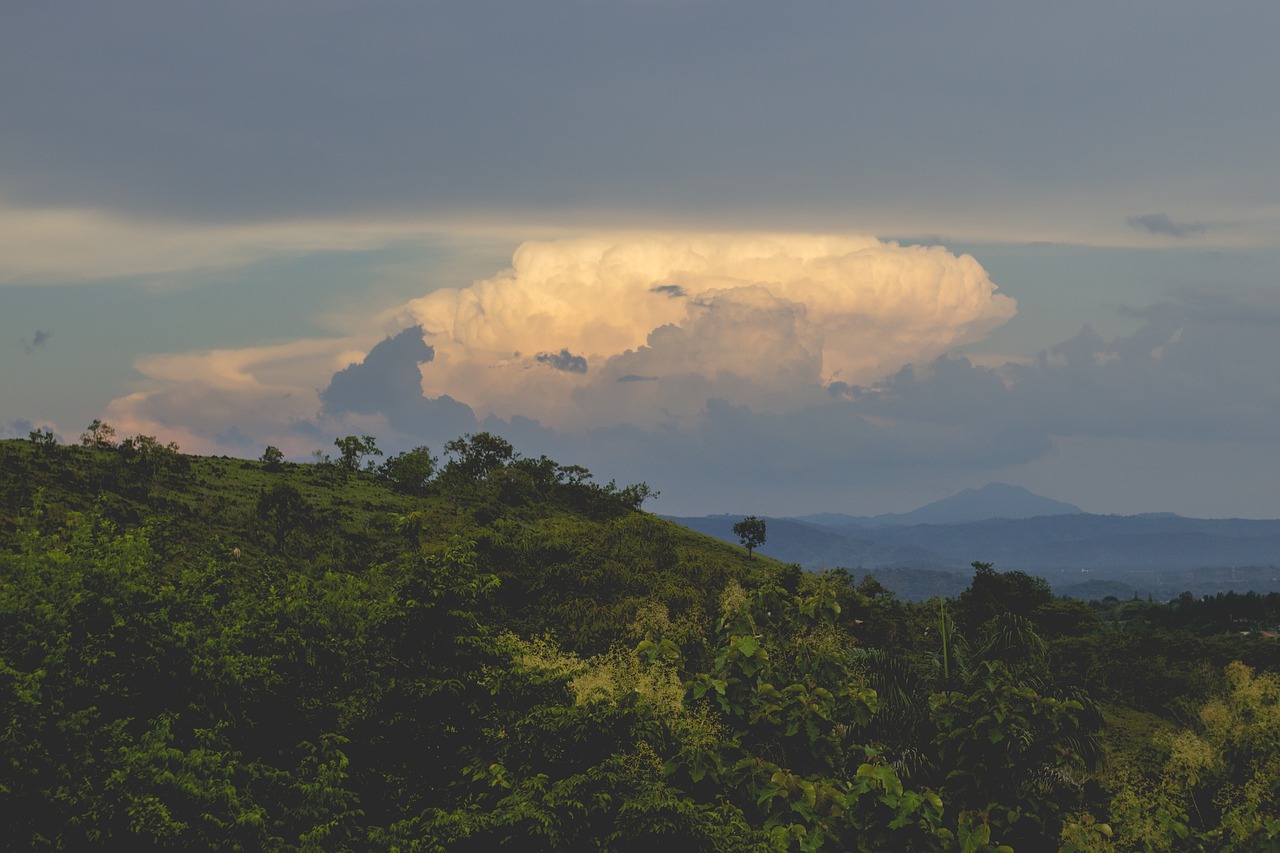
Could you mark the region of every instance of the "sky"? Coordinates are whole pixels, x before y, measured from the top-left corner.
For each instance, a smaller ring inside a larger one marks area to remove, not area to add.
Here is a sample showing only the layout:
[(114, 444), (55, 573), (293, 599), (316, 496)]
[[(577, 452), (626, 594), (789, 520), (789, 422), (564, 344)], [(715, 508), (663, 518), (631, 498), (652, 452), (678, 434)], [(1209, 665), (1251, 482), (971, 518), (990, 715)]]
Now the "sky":
[(1128, 3), (600, 2), (34, 2), (11, 0), (0, 17), (0, 438), (46, 427), (72, 443), (94, 418), (201, 453), (257, 458), (269, 443), (302, 460), (346, 434), (372, 434), (388, 454), (484, 430), (504, 434), (521, 453), (589, 467), (599, 481), (646, 482), (661, 495), (645, 508), (671, 515), (901, 512), (987, 482), (1008, 482), (1097, 513), (1173, 512), (1198, 517), (1280, 518), (1280, 51), (1280, 7), (1273, 3)]

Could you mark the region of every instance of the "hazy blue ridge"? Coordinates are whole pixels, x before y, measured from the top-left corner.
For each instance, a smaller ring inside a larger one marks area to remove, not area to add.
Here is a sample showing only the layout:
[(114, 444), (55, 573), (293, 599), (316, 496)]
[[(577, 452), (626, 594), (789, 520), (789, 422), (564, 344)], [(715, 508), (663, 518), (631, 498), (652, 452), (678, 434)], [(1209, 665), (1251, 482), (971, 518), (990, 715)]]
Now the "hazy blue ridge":
[[(953, 586), (950, 576), (967, 579), (972, 561), (992, 562), (998, 571), (1019, 570), (1045, 577), (1060, 594), (1094, 598), (1092, 592), (1120, 596), (1138, 594), (1167, 598), (1185, 590), (1206, 593), (1227, 589), (1267, 591), (1280, 587), (1280, 520), (1196, 519), (1161, 512), (1127, 516), (1087, 514), (1073, 505), (1041, 497), (1018, 487), (993, 484), (982, 489), (972, 489), (907, 513), (861, 517), (832, 513), (767, 519), (767, 540), (760, 553), (816, 571), (838, 567), (875, 572), (891, 588), (909, 589), (914, 596)], [(678, 523), (729, 542), (737, 542), (731, 526), (741, 515), (672, 518)], [(966, 516), (985, 511), (1004, 515), (964, 520)], [(918, 573), (923, 571), (944, 573), (931, 581)], [(932, 517), (933, 522), (907, 521)]]
[(1078, 514), (1084, 511), (1077, 506), (1038, 495), (1022, 487), (999, 483), (992, 483), (977, 489), (966, 489), (954, 495), (928, 504), (906, 513), (888, 513), (863, 517), (832, 513), (821, 513), (801, 516), (800, 520), (835, 528), (858, 528), (891, 525), (944, 524), (1001, 518), (1020, 519), (1047, 516)]
[[(932, 551), (906, 543), (886, 543), (850, 535), (795, 519), (766, 518), (767, 541), (756, 549), (759, 553), (785, 562), (796, 563), (810, 569), (833, 568), (839, 566), (850, 568), (901, 565), (942, 570), (952, 568), (948, 560)], [(742, 516), (718, 515), (701, 517), (662, 516), (695, 531), (729, 542), (739, 542), (731, 528)]]

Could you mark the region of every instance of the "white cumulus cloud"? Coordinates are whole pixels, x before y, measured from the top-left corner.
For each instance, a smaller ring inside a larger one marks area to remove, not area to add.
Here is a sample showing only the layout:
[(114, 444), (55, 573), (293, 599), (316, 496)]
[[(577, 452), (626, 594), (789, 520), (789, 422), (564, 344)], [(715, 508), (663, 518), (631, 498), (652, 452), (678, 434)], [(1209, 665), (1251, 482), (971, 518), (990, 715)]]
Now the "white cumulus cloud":
[[(978, 339), (1013, 316), (1015, 301), (999, 293), (978, 261), (937, 247), (904, 246), (863, 236), (644, 234), (597, 236), (522, 244), (508, 270), (464, 288), (437, 290), (404, 306), (406, 318), (422, 326), (437, 357), (422, 369), (427, 396), (448, 395), (471, 406), (479, 415), (526, 416), (556, 428), (682, 422), (704, 410), (706, 399), (717, 398), (763, 410), (784, 410), (815, 401), (829, 382), (864, 383), (879, 379), (908, 363), (931, 359), (955, 346)], [(544, 354), (567, 352), (586, 361), (587, 370), (553, 370)]]
[[(361, 336), (149, 356), (134, 365), (145, 378), (135, 393), (114, 400), (105, 414), (122, 431), (164, 435), (197, 452), (257, 453), (268, 442), (296, 455), (325, 444), (325, 436), (363, 430), (396, 442), (442, 441), (479, 424), (539, 423), (543, 435), (596, 433), (615, 427), (695, 431), (707, 428), (711, 405), (773, 417), (831, 410), (830, 383), (871, 385), (909, 364), (928, 362), (958, 345), (977, 339), (1014, 315), (1014, 300), (1001, 295), (977, 260), (936, 247), (902, 246), (862, 236), (629, 234), (528, 242), (517, 248), (510, 268), (465, 287), (437, 290), (385, 314), (367, 317)], [(388, 328), (400, 331), (373, 345)]]

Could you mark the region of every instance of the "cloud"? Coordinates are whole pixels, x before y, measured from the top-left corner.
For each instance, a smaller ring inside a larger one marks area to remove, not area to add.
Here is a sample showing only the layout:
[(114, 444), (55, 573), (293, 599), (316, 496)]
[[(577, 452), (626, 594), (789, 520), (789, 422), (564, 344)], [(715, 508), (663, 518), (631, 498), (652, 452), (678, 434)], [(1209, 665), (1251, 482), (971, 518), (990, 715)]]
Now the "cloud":
[(338, 417), (348, 414), (385, 416), (390, 427), (402, 433), (420, 435), (428, 433), (453, 437), (474, 428), (476, 419), (469, 408), (447, 396), (430, 400), (423, 398), (420, 365), (430, 363), (434, 357), (434, 349), (423, 341), (423, 328), (414, 326), (388, 337), (371, 349), (361, 362), (351, 364), (333, 375), (328, 386), (320, 392), (323, 416)]
[[(1162, 196), (1248, 205), (1274, 175), (1276, 110), (1265, 109), (1278, 62), (1269, 40), (1280, 13), (1263, 3), (1225, 15), (1206, 6), (1163, 22), (1160, 39), (1145, 39), (1149, 18), (1128, 4), (1098, 4), (1009, 15), (997, 7), (914, 16), (908, 24), (891, 5), (829, 3), (796, 21), (776, 4), (524, 4), (396, 4), (371, 15), (343, 4), (321, 5), (303, 23), (291, 20), (289, 4), (174, 6), (145, 0), (119, 10), (84, 3), (74, 16), (34, 3), (5, 23), (0, 111), (6, 118), (0, 185), (15, 203), (127, 212), (144, 220), (259, 221), (411, 211), (448, 218), (474, 213), (535, 216), (551, 207), (580, 227), (637, 215), (723, 223), (767, 218), (776, 227), (876, 227), (901, 234), (976, 232), (1006, 240), (1012, 230), (1058, 241), (1152, 187)], [(959, 43), (983, 62), (955, 62)], [(726, 29), (726, 9), (750, 8)], [(668, 45), (664, 62), (654, 62), (653, 44)], [(545, 92), (562, 93), (553, 109), (544, 108)]]
[(476, 418), (467, 406), (446, 396), (430, 399), (423, 397), (419, 364), (429, 363), (433, 352), (423, 341), (421, 328), (407, 328), (362, 351), (354, 339), (310, 339), (272, 346), (154, 355), (139, 359), (134, 366), (146, 379), (146, 388), (112, 400), (103, 416), (123, 434), (155, 434), (178, 442), (187, 452), (257, 456), (268, 443), (281, 448), (289, 456), (301, 458), (317, 448), (329, 450), (334, 436), (357, 433), (377, 435), (390, 446), (405, 447), (428, 440), (439, 443), (477, 428)]
[(146, 386), (110, 404), (108, 418), (124, 431), (164, 434), (193, 450), (255, 454), (269, 442), (297, 456), (328, 434), (365, 431), (395, 442), (441, 441), (488, 424), (525, 426), (545, 444), (553, 435), (606, 435), (611, 430), (680, 430), (688, 436), (700, 434), (717, 404), (733, 412), (803, 418), (833, 403), (829, 388), (872, 383), (910, 363), (925, 362), (1004, 323), (1016, 310), (975, 260), (936, 247), (904, 246), (859, 236), (781, 235), (630, 234), (525, 243), (515, 252), (511, 268), (466, 287), (435, 291), (402, 306), (400, 330), (363, 349), (355, 339), (309, 340), (282, 345), (148, 356), (135, 363)]
[(372, 348), (360, 362), (354, 362), (333, 375), (329, 385), (320, 395), (325, 411), (350, 411), (371, 414), (397, 398), (421, 398), (421, 377), (419, 365), (430, 362), (434, 357), (434, 350), (423, 341), (421, 327), (410, 327), (393, 336), (389, 336)]
[(277, 445), (289, 455), (300, 456), (315, 448), (317, 437), (311, 427), (321, 411), (321, 402), (313, 381), (318, 370), (328, 374), (349, 361), (350, 340), (305, 339), (281, 345), (154, 355), (139, 359), (134, 366), (145, 378), (145, 388), (111, 401), (103, 416), (123, 434), (147, 433), (178, 442), (187, 452), (257, 456), (267, 444)]
[(544, 352), (537, 354), (536, 361), (549, 366), (556, 370), (573, 373), (586, 373), (588, 369), (587, 360), (581, 356), (572, 355), (566, 347), (558, 353)]
[[(137, 362), (147, 387), (112, 403), (105, 416), (124, 433), (158, 434), (190, 450), (256, 456), (271, 443), (297, 458), (343, 434), (372, 434), (388, 452), (485, 428), (506, 435), (522, 451), (587, 465), (604, 479), (647, 480), (664, 492), (663, 511), (736, 510), (738, 501), (791, 509), (845, 507), (853, 490), (879, 508), (910, 508), (922, 490), (941, 498), (939, 482), (962, 487), (1028, 470), (1049, 471), (1058, 455), (1098, 447), (1257, 447), (1270, 457), (1280, 424), (1280, 296), (1266, 288), (1193, 288), (1151, 305), (1123, 309), (1138, 327), (1108, 338), (1088, 327), (1023, 362), (976, 364), (954, 348), (1013, 309), (973, 268), (939, 250), (909, 251), (873, 240), (862, 245), (877, 257), (878, 277), (855, 279), (865, 262), (831, 250), (806, 260), (795, 242), (716, 238), (672, 248), (672, 238), (523, 246), (512, 269), (471, 286), (416, 300), (400, 313), (424, 318), (378, 340), (312, 340), (277, 346), (154, 356)], [(685, 298), (653, 292), (654, 282), (674, 277), (676, 254)], [(590, 360), (588, 373), (553, 369), (547, 357)], [(843, 281), (859, 298), (829, 292)], [(762, 261), (764, 244), (779, 250)], [(950, 279), (937, 270), (967, 271)]]
[(434, 224), (425, 219), (385, 217), (342, 218), (322, 217), (263, 222), (215, 223), (157, 218), (127, 217), (86, 208), (20, 207), (5, 204), (0, 196), (0, 285), (57, 284), (139, 276), (178, 281), (192, 271), (238, 269), (269, 258), (292, 257), (321, 252), (378, 250), (393, 245), (430, 244)]
[[(1000, 293), (974, 258), (937, 247), (901, 246), (862, 236), (786, 235), (630, 234), (525, 243), (516, 250), (511, 269), (463, 288), (437, 290), (406, 305), (402, 315), (422, 328), (436, 358), (423, 370), (426, 397), (448, 396), (470, 406), (479, 417), (523, 415), (560, 430), (626, 424), (688, 423), (700, 416), (708, 399), (718, 398), (768, 411), (810, 405), (830, 381), (873, 381), (911, 361), (930, 359), (956, 345), (978, 339), (1013, 316), (1015, 302)], [(655, 377), (640, 384), (625, 377)], [(557, 370), (533, 370), (542, 363)]]
[[(585, 422), (604, 425), (613, 420), (641, 426), (664, 424), (688, 428), (703, 418), (709, 400), (718, 399), (734, 405), (749, 405), (757, 411), (781, 411), (807, 406), (821, 395), (823, 334), (810, 322), (806, 306), (776, 296), (762, 286), (744, 286), (702, 293), (681, 324), (667, 324), (651, 332), (643, 346), (612, 357), (602, 368), (599, 384), (577, 388), (573, 397)], [(655, 376), (652, 384), (619, 385), (617, 381), (627, 376)]]
[(1151, 233), (1181, 239), (1205, 233), (1209, 227), (1207, 223), (1193, 222), (1178, 223), (1172, 220), (1167, 214), (1159, 213), (1137, 216), (1131, 216), (1126, 220), (1131, 227)]
[(44, 346), (52, 336), (52, 330), (47, 330), (37, 329), (29, 342), (24, 340), (24, 347), (28, 353)]
[(1204, 441), (1273, 442), (1280, 433), (1280, 378), (1271, 367), (1280, 359), (1280, 296), (1266, 289), (1193, 289), (1146, 308), (1126, 312), (1145, 321), (1133, 333), (1106, 340), (1088, 325), (1075, 336), (1048, 349), (1029, 363), (1009, 363), (997, 368), (980, 367), (956, 356), (942, 356), (930, 364), (910, 366), (881, 382), (845, 394), (866, 414), (891, 421), (996, 426), (1032, 437), (1079, 436)]
[[(941, 497), (958, 487), (1030, 475), (1042, 480), (1028, 485), (1052, 491), (1068, 483), (1087, 504), (1115, 512), (1162, 509), (1220, 515), (1226, 506), (1251, 517), (1273, 511), (1265, 489), (1235, 494), (1231, 482), (1263, 480), (1259, 468), (1275, 476), (1280, 419), (1280, 377), (1272, 368), (1280, 359), (1280, 295), (1265, 289), (1193, 289), (1129, 313), (1143, 322), (1130, 333), (1105, 338), (1089, 327), (1026, 361), (986, 367), (955, 353), (908, 365), (869, 385), (831, 383), (822, 403), (771, 412), (713, 397), (703, 419), (678, 429), (621, 427), (594, 430), (575, 444), (579, 461), (625, 479), (643, 478), (665, 490), (664, 512), (687, 506), (697, 511), (741, 511), (752, 506), (847, 507), (856, 499), (869, 508), (893, 506), (896, 495), (915, 494), (899, 505), (918, 506), (921, 492)], [(1102, 497), (1113, 492), (1128, 498), (1120, 506)], [(1089, 469), (1092, 483), (1083, 483), (1075, 468)]]
[(0, 423), (0, 438), (6, 439), (21, 438), (27, 438), (36, 427), (31, 421), (23, 419), (16, 419), (4, 423)]

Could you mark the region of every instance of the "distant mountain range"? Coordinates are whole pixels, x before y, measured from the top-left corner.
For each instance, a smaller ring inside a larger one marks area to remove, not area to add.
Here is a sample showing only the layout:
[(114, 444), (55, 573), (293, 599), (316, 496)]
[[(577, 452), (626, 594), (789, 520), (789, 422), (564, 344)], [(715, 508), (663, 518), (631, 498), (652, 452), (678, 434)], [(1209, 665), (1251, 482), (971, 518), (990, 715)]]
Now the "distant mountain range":
[(1024, 488), (1001, 483), (991, 483), (979, 489), (967, 489), (952, 496), (928, 504), (908, 513), (891, 513), (868, 517), (860, 517), (829, 513), (801, 516), (797, 519), (830, 527), (873, 527), (895, 525), (930, 524), (945, 524), (985, 520), (997, 518), (1022, 519), (1044, 516), (1079, 514), (1084, 512), (1077, 506), (1037, 495)]
[[(840, 566), (889, 576), (888, 570), (917, 570), (960, 574), (961, 589), (967, 582), (972, 561), (993, 562), (998, 570), (1018, 569), (1046, 577), (1060, 593), (1076, 586), (1112, 582), (1110, 595), (1130, 590), (1167, 597), (1181, 590), (1256, 589), (1263, 592), (1280, 587), (1280, 520), (1196, 519), (1169, 514), (1122, 516), (1088, 514), (1073, 505), (1042, 497), (1016, 486), (992, 484), (980, 489), (970, 489), (907, 513), (863, 517), (826, 513), (793, 518), (767, 518), (767, 543), (759, 548), (761, 553), (814, 570)], [(743, 516), (722, 515), (672, 519), (699, 532), (736, 543), (731, 525)]]

